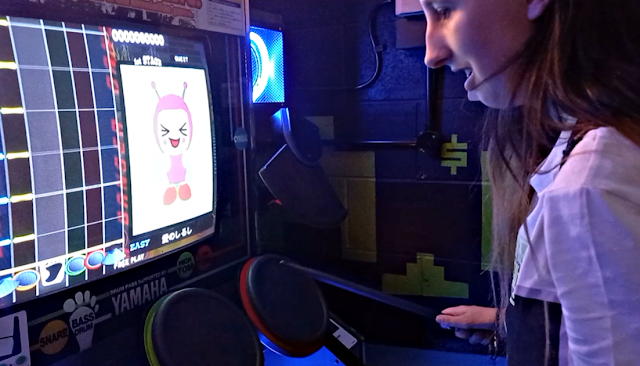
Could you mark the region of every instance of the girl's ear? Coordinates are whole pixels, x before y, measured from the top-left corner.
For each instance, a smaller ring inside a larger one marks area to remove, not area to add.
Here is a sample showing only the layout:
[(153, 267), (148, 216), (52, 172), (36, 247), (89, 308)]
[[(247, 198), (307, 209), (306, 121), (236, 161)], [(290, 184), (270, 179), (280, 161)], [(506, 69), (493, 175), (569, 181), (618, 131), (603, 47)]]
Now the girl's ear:
[(541, 16), (544, 12), (549, 4), (551, 0), (527, 0), (528, 2), (528, 19), (530, 20), (534, 20)]

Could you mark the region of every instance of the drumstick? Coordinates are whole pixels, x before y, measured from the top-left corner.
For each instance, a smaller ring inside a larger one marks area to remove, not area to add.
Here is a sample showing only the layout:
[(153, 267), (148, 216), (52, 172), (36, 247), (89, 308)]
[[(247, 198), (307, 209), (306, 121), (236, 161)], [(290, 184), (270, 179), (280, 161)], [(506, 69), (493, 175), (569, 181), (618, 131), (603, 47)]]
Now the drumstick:
[(386, 304), (427, 318), (434, 319), (440, 312), (385, 293), (326, 273), (299, 265), (288, 261), (283, 260), (279, 263), (285, 264), (302, 272), (307, 274), (316, 280), (345, 290)]

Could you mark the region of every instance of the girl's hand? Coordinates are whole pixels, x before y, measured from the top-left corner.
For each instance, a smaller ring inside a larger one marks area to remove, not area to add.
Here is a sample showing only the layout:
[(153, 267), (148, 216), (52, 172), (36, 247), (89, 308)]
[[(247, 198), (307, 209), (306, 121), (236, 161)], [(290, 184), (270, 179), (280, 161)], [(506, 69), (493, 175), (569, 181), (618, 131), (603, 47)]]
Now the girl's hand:
[(474, 306), (460, 306), (449, 308), (442, 311), (442, 314), (436, 317), (436, 321), (444, 328), (449, 329), (453, 328), (457, 337), (464, 339), (468, 339), (471, 344), (488, 344), (495, 330), (496, 314), (496, 309)]
[(494, 331), (484, 330), (462, 329), (455, 329), (455, 335), (459, 338), (468, 340), (472, 344), (476, 344), (489, 345), (494, 334)]

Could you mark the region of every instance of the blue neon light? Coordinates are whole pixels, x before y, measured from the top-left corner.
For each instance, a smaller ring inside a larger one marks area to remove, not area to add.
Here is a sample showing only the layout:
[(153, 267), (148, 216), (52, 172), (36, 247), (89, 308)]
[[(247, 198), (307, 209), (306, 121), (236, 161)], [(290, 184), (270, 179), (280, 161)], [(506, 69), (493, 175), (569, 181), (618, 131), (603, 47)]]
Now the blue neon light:
[(0, 247), (7, 246), (11, 244), (11, 239), (7, 239), (0, 241)]
[(7, 197), (0, 197), (0, 205), (4, 205), (9, 203), (10, 201), (11, 200)]
[(284, 63), (283, 36), (282, 32), (256, 27), (251, 27), (250, 30), (253, 88), (253, 103), (285, 103)]
[(0, 154), (0, 161), (4, 160), (5, 158), (5, 154), (1, 153)]

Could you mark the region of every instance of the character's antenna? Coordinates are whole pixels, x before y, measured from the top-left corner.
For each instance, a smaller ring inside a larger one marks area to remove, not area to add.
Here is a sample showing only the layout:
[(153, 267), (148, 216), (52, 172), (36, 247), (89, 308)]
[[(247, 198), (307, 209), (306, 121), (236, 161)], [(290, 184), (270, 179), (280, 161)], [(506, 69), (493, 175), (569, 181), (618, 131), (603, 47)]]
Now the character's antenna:
[(158, 92), (156, 87), (156, 83), (154, 82), (152, 82), (151, 85), (154, 90), (155, 91), (157, 96), (158, 96), (158, 99), (162, 99), (161, 98)]
[(182, 99), (184, 99), (186, 91), (186, 90), (188, 86), (186, 82), (184, 82), (183, 87), (184, 88), (183, 91)]

